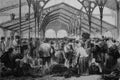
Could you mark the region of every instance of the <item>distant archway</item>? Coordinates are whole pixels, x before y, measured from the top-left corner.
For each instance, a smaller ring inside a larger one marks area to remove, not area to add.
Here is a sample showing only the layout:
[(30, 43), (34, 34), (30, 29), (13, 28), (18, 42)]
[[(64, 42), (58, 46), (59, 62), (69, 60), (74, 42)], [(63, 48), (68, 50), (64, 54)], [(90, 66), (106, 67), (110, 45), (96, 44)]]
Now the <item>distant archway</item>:
[(4, 33), (3, 29), (0, 28), (0, 37), (4, 37)]
[(66, 30), (58, 30), (57, 34), (57, 38), (63, 38), (68, 36), (68, 34)]
[(113, 38), (113, 36), (111, 32), (109, 31), (108, 31), (104, 33), (103, 36), (109, 38)]
[(45, 34), (45, 38), (56, 38), (56, 33), (53, 29), (49, 29), (47, 30), (46, 30)]

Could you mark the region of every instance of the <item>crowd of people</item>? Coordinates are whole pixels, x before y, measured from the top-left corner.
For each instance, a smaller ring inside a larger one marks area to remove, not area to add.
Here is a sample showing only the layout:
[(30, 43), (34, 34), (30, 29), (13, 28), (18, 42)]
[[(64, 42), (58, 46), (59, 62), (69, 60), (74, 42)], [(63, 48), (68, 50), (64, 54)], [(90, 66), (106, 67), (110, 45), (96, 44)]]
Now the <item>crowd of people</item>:
[(0, 48), (0, 59), (1, 73), (0, 71), (1, 76), (11, 75), (20, 76), (28, 75), (33, 76), (33, 73), (35, 76), (35, 73), (41, 74), (45, 74), (47, 73), (52, 74), (61, 73), (61, 75), (68, 76), (76, 75), (80, 76), (81, 75), (100, 74), (113, 74), (117, 70), (119, 73), (119, 68), (120, 63), (119, 59), (120, 55), (120, 42), (116, 40), (115, 39), (102, 37), (103, 38), (84, 38), (84, 36), (80, 39), (76, 40), (76, 39), (65, 38), (61, 39), (43, 39), (45, 40), (31, 38), (29, 39), (22, 39), (18, 36), (14, 37), (16, 38), (10, 37), (12, 38), (7, 38), (7, 40), (3, 37), (1, 37)]

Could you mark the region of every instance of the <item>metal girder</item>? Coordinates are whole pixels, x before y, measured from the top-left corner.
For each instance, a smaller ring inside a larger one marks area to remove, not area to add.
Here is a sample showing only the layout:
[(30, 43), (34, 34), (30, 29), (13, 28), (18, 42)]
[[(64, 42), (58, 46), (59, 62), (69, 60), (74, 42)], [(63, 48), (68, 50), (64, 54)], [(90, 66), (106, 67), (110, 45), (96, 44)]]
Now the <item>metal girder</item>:
[[(21, 31), (23, 32), (27, 30), (29, 30), (28, 26), (27, 28), (25, 28), (22, 30)], [(31, 27), (30, 29), (32, 29)]]
[[(100, 29), (100, 25), (96, 24), (93, 20), (92, 22), (92, 26), (93, 28), (97, 28), (98, 29), (99, 28)], [(65, 14), (63, 15), (67, 15), (65, 16), (72, 18), (73, 19), (75, 19), (70, 16)], [(107, 28), (103, 27), (103, 29), (108, 30)], [(89, 20), (85, 18), (84, 18), (87, 22)], [(69, 12), (71, 13), (70, 10)], [(65, 10), (64, 8), (63, 10)], [(73, 12), (72, 14), (74, 14)], [(89, 25), (88, 24), (88, 26), (89, 26)], [(94, 25), (96, 26), (93, 26)], [(112, 27), (112, 29), (113, 29), (113, 28)], [(101, 30), (99, 30), (99, 31), (100, 31)]]
[(82, 28), (82, 32), (80, 33), (85, 32), (89, 32), (87, 30)]
[[(88, 24), (86, 24), (82, 22), (82, 24), (80, 24), (84, 27), (81, 28), (85, 27), (84, 28), (88, 29), (89, 32), (89, 29)], [(93, 28), (91, 28), (91, 31), (94, 32), (96, 30)]]
[[(11, 29), (13, 30), (19, 27), (19, 25), (16, 26), (8, 28)], [(21, 24), (21, 26), (24, 26), (29, 24), (29, 22), (26, 23)], [(30, 21), (30, 23), (32, 23), (36, 21), (34, 19)]]
[[(9, 10), (14, 9), (19, 7), (19, 4), (14, 4), (16, 5), (13, 5), (6, 7), (0, 9), (0, 12), (4, 12)], [(21, 6), (28, 5), (26, 4), (28, 3), (25, 2), (21, 3)]]
[[(80, 11), (80, 10), (73, 7), (65, 3), (64, 4), (65, 7), (63, 8), (67, 10), (70, 12), (72, 12), (73, 14), (73, 12)], [(104, 25), (108, 25), (108, 27), (115, 28), (117, 27), (107, 22), (103, 21), (103, 27), (107, 27)], [(92, 19), (96, 19), (95, 20), (99, 21), (100, 24), (100, 20), (97, 18), (93, 16), (92, 15)], [(86, 13), (82, 11), (83, 14), (88, 15)], [(73, 9), (71, 10), (68, 9)], [(98, 23), (97, 21), (96, 23)], [(74, 14), (75, 14), (76, 13), (74, 13)], [(94, 21), (93, 20), (93, 22), (94, 22)]]
[[(100, 29), (100, 27), (97, 26), (100, 26), (101, 25), (99, 25), (94, 22), (92, 22), (91, 25), (94, 24), (92, 25), (96, 25), (96, 27), (97, 27)], [(87, 22), (89, 20), (85, 18), (84, 18)], [(103, 27), (103, 29), (107, 30), (107, 28)]]
[[(5, 28), (12, 29), (13, 29), (19, 26), (18, 24), (20, 23), (18, 21), (17, 23), (13, 24), (10, 25), (5, 27)], [(23, 22), (22, 20), (22, 25), (25, 25), (29, 23), (29, 21), (24, 20)], [(59, 9), (55, 10), (53, 11), (56, 11), (61, 10)], [(34, 18), (31, 18), (32, 22), (31, 20), (32, 23)], [(70, 16), (69, 15), (69, 17), (70, 17)]]
[[(83, 24), (87, 26), (89, 26), (89, 25), (83, 22), (80, 23)], [(61, 15), (59, 16), (66, 19), (64, 16)], [(86, 29), (84, 26), (82, 27), (85, 29)], [(96, 29), (92, 27), (93, 30)], [(88, 28), (87, 30), (89, 30)], [(64, 15), (64, 14), (63, 13), (63, 15)], [(66, 16), (66, 15), (65, 14), (65, 16)], [(70, 23), (70, 20), (69, 21)], [(93, 32), (94, 31), (92, 31), (92, 32)]]
[[(0, 25), (5, 28), (10, 27), (8, 26), (18, 25), (19, 23), (19, 18), (14, 19), (16, 20), (10, 20), (6, 22), (1, 23)], [(22, 17), (22, 22), (25, 21), (25, 16)], [(34, 18), (33, 12), (31, 15), (31, 18)]]
[[(45, 29), (46, 26), (44, 25), (47, 21), (46, 20), (51, 19), (53, 17), (58, 17), (58, 16), (62, 17), (66, 20), (70, 22), (70, 20), (66, 18), (61, 15), (61, 11), (60, 13), (58, 13), (48, 16), (50, 17), (45, 20), (45, 19), (44, 18), (43, 25), (42, 25)], [(41, 28), (42, 28), (42, 27), (41, 26)]]
[[(19, 24), (19, 22), (12, 24), (5, 27), (3, 28), (8, 28), (8, 29), (12, 27), (18, 26)], [(22, 20), (21, 24), (26, 24), (24, 23), (28, 24), (29, 22), (30, 21), (23, 19), (25, 20)], [(29, 19), (32, 21), (35, 19), (33, 18)]]
[[(65, 18), (67, 18), (68, 16), (70, 16), (72, 20), (73, 19), (73, 16), (70, 15), (76, 15), (76, 12), (78, 12), (79, 10), (69, 5), (65, 4), (65, 3), (58, 4), (48, 8), (44, 9), (44, 11), (48, 9), (51, 8), (51, 9), (54, 9), (52, 11), (56, 12), (55, 11), (58, 11), (61, 10), (61, 14), (60, 15), (62, 14), (63, 15), (62, 13), (64, 13), (64, 15), (67, 15)], [(15, 26), (15, 28), (17, 28), (19, 22), (18, 20), (19, 20), (19, 18), (15, 19), (15, 21), (10, 21), (1, 24), (1, 26), (3, 25), (4, 28), (8, 28), (8, 27)], [(92, 24), (95, 24), (96, 26), (95, 27), (97, 27), (97, 26), (100, 27), (100, 25), (96, 24), (100, 22), (100, 20), (99, 19), (92, 16), (93, 19)], [(115, 27), (113, 27), (113, 25), (111, 25), (110, 24), (103, 21), (103, 27), (106, 27), (104, 25), (109, 25), (112, 26), (112, 28), (115, 28)], [(22, 21), (23, 23), (22, 23), (24, 27), (24, 25), (29, 24), (27, 22), (24, 22), (24, 20)], [(34, 17), (33, 12), (31, 16), (32, 16), (32, 18)], [(97, 22), (96, 23), (94, 22), (96, 20)], [(87, 17), (86, 20), (88, 20)], [(84, 12), (83, 13), (85, 14)], [(106, 26), (109, 27), (109, 26)], [(66, 14), (66, 13), (68, 13)], [(62, 6), (61, 5), (62, 5)], [(59, 6), (59, 7), (58, 6)], [(55, 9), (55, 10), (54, 10)], [(71, 9), (72, 9), (72, 10)], [(68, 15), (67, 14), (68, 14)], [(24, 17), (23, 17), (24, 18)], [(32, 19), (31, 19), (32, 20)], [(11, 23), (12, 22), (12, 23)], [(12, 29), (13, 29), (13, 28)]]
[[(15, 26), (13, 30), (16, 30), (14, 31), (19, 30), (19, 28), (17, 25), (16, 28)], [(27, 23), (23, 25), (25, 26), (21, 28), (23, 28), (30, 27), (26, 25), (28, 24)], [(63, 22), (69, 24), (68, 22), (62, 19), (61, 21), (65, 21)], [(34, 22), (31, 22), (31, 26), (35, 25), (34, 24)]]
[[(52, 14), (52, 16), (50, 15), (50, 17), (47, 20), (50, 18), (51, 21), (51, 18), (60, 16), (61, 17), (70, 22), (71, 17), (73, 19), (72, 17), (69, 16), (61, 12), (59, 13)], [(43, 29), (45, 29), (46, 25), (43, 25), (41, 28), (44, 27)], [(92, 27), (92, 29), (96, 30), (96, 28)], [(43, 21), (43, 24), (44, 24), (44, 22), (46, 23), (47, 21)], [(90, 26), (85, 23), (82, 23), (85, 24), (85, 25)], [(69, 17), (69, 19), (67, 17)], [(63, 15), (65, 15), (63, 16)], [(65, 16), (65, 17), (64, 17)], [(66, 16), (67, 16), (67, 17)]]
[[(52, 18), (51, 21), (50, 19), (48, 23), (45, 24), (49, 24), (51, 22), (58, 20), (62, 21), (63, 24), (69, 25), (67, 23), (63, 22), (62, 19), (55, 17), (56, 18)], [(70, 26), (66, 27), (68, 28)]]
[(68, 21), (69, 23), (70, 21), (70, 20), (62, 16), (61, 13), (56, 13), (54, 14), (53, 14), (49, 16), (48, 17), (45, 21), (45, 18), (41, 27), (42, 30), (44, 28), (45, 29), (47, 21), (48, 22), (50, 22), (46, 20), (51, 20), (52, 18), (61, 17)]
[[(43, 25), (44, 29), (45, 29), (47, 25), (51, 22), (57, 20), (55, 19), (60, 19), (55, 17), (59, 17), (57, 16), (62, 17), (64, 18), (62, 15), (55, 13), (57, 14), (55, 14), (48, 16), (48, 17), (45, 21), (45, 25)], [(86, 31), (89, 31), (89, 28), (86, 28), (85, 26), (81, 28), (88, 30)], [(71, 21), (67, 19), (69, 22)], [(89, 26), (87, 24), (84, 25)], [(94, 29), (93, 27), (92, 29)], [(65, 18), (65, 19), (66, 19), (67, 18)], [(82, 24), (83, 24), (83, 23), (82, 22)], [(92, 32), (93, 32), (93, 31), (92, 30)]]
[[(52, 17), (49, 18), (51, 18), (56, 16), (58, 17), (59, 16), (65, 19), (66, 21), (70, 21), (71, 20), (67, 18), (63, 16), (62, 17), (63, 13), (59, 12), (60, 13), (53, 14)], [(58, 16), (57, 16), (57, 15), (58, 15)]]
[[(5, 28), (12, 29), (19, 27), (19, 22), (14, 23), (16, 24), (12, 24), (10, 25), (5, 27)], [(22, 26), (26, 25), (30, 22), (28, 21), (24, 20), (21, 22)], [(30, 23), (35, 22), (33, 21), (35, 20), (33, 16), (30, 20), (32, 22)], [(57, 10), (53, 10), (55, 11), (59, 10), (58, 8)]]
[[(81, 22), (89, 27), (89, 23), (85, 20), (81, 20), (83, 21)], [(91, 29), (95, 29), (94, 30), (100, 31), (100, 27), (96, 27), (98, 26), (95, 27), (91, 27)], [(92, 25), (91, 26), (93, 26), (94, 25), (95, 26), (94, 24)]]
[[(9, 29), (15, 30), (14, 29), (19, 27), (19, 25), (13, 27), (9, 27)], [(29, 24), (28, 20), (27, 22), (21, 24), (21, 26), (24, 26)], [(32, 23), (36, 21), (34, 19), (29, 22)]]
[[(30, 26), (28, 25), (24, 26), (22, 26), (21, 29), (28, 27)], [(15, 28), (12, 30), (16, 31), (19, 30), (19, 27)], [(34, 25), (35, 27), (35, 23), (31, 23), (31, 29)]]
[[(56, 16), (56, 15), (51, 16), (54, 18), (55, 17), (64, 18), (64, 22), (65, 21), (70, 25), (71, 24), (70, 20), (61, 15), (61, 13), (59, 13), (59, 15)], [(46, 21), (42, 21), (45, 22), (44, 24), (48, 22)], [(41, 25), (44, 27), (45, 29), (45, 25)], [(48, 19), (47, 18), (47, 20), (48, 20)], [(58, 13), (57, 13), (57, 14), (58, 14)]]
[[(86, 32), (89, 32), (89, 28), (86, 27), (82, 25), (81, 24), (83, 30), (84, 29), (88, 31)], [(92, 30), (91, 32), (93, 32)]]
[[(68, 22), (64, 20), (59, 17), (59, 19), (57, 16), (56, 20), (57, 19), (61, 21), (65, 24), (69, 25), (69, 22)], [(17, 28), (12, 29), (16, 31), (19, 30), (18, 26)], [(22, 29), (26, 28), (26, 27), (30, 27), (26, 25), (27, 26), (22, 27)], [(31, 24), (31, 26), (34, 26), (34, 24)], [(28, 29), (29, 29), (30, 28), (28, 28)]]
[[(50, 19), (48, 23), (45, 24), (47, 25), (51, 22), (58, 20), (61, 20), (58, 18), (53, 18), (51, 21)], [(90, 29), (88, 29), (84, 27), (82, 28), (85, 29), (88, 31)], [(84, 31), (83, 29), (82, 31)]]
[[(76, 15), (76, 14), (70, 11), (63, 8), (60, 8), (63, 10), (68, 12), (66, 13), (71, 13), (72, 15)], [(91, 21), (93, 25), (96, 25), (94, 26), (99, 28), (102, 27), (93, 21)], [(75, 19), (73, 17), (68, 15), (64, 14), (65, 15), (68, 17), (73, 18), (71, 19)], [(103, 28), (107, 30), (108, 29), (103, 26)], [(85, 18), (85, 20), (89, 21), (88, 20), (88, 19)], [(63, 14), (62, 10), (61, 13), (62, 14)], [(94, 19), (94, 18), (93, 17), (93, 19)], [(109, 24), (108, 23), (108, 25), (109, 25)], [(93, 27), (93, 26), (92, 25), (92, 27)]]
[[(65, 14), (63, 12), (62, 15), (61, 15), (61, 13), (56, 13), (56, 14), (49, 15), (51, 16), (50, 18), (49, 21), (51, 21), (51, 19), (54, 19), (55, 17), (56, 19), (60, 19), (61, 17), (64, 18), (65, 20), (64, 20), (65, 21), (65, 24), (67, 22), (68, 25), (70, 23), (70, 20), (66, 18), (64, 16), (61, 16)], [(16, 27), (16, 29), (13, 30), (20, 29)], [(29, 26), (26, 26), (22, 28), (24, 28)], [(60, 17), (60, 18), (56, 18), (56, 17)], [(65, 21), (66, 19), (67, 21)], [(44, 21), (47, 22), (47, 21)], [(63, 19), (62, 20), (63, 21)], [(65, 16), (66, 16), (66, 15)], [(48, 20), (48, 19), (47, 20)], [(67, 22), (68, 21), (68, 22)], [(49, 23), (49, 22), (48, 22)], [(88, 25), (87, 26), (88, 26)], [(45, 26), (44, 26), (45, 27)]]
[(53, 21), (55, 20), (59, 20), (62, 21), (62, 22), (62, 23), (69, 25), (69, 23), (67, 22), (63, 22), (63, 20), (63, 19), (60, 18), (60, 16), (58, 17), (54, 17), (49, 20), (48, 23), (45, 24), (48, 24)]
[[(62, 14), (63, 15), (73, 19), (73, 18), (61, 12), (62, 15), (61, 15), (63, 18)], [(86, 23), (88, 22), (85, 22), (85, 20), (83, 21), (82, 19), (82, 24), (84, 24), (88, 26), (90, 26)], [(94, 26), (90, 27), (95, 30), (96, 30), (96, 27), (92, 27)], [(101, 28), (99, 27), (98, 26), (97, 30), (100, 31), (98, 28)], [(87, 21), (87, 20), (86, 19), (86, 21)], [(106, 28), (105, 27), (105, 29), (106, 29)]]
[[(101, 26), (96, 23), (94, 22), (96, 21), (92, 21), (94, 18), (92, 16), (91, 24), (97, 25), (95, 26), (100, 27), (101, 27)], [(63, 8), (63, 10), (68, 12), (74, 15), (76, 14), (72, 12)], [(89, 21), (88, 20), (88, 19), (85, 18), (85, 20)], [(103, 27), (105, 30), (106, 28), (103, 26)], [(83, 14), (88, 15), (86, 13)], [(95, 20), (97, 20), (96, 18)], [(82, 13), (83, 13), (83, 12), (82, 11)], [(67, 14), (67, 16), (68, 16), (68, 15)], [(71, 16), (71, 18), (72, 18), (72, 17)], [(100, 20), (99, 19), (99, 21), (100, 21)], [(92, 27), (93, 27), (93, 26), (92, 25)]]
[[(4, 27), (9, 25), (17, 23), (16, 24), (20, 23), (19, 22), (19, 17), (16, 17), (18, 18), (14, 18), (16, 19), (12, 21), (10, 20), (6, 22), (1, 23), (0, 25)], [(31, 18), (34, 18), (34, 13), (31, 13)], [(47, 10), (49, 8), (46, 8), (46, 10), (45, 8), (43, 12)], [(22, 20), (24, 20), (25, 16), (24, 17), (23, 15)], [(54, 7), (58, 6), (56, 5), (52, 6)], [(60, 3), (59, 5), (61, 5)], [(52, 8), (51, 6), (50, 8)], [(55, 10), (56, 10), (56, 9), (55, 8)]]
[[(103, 23), (103, 28), (110, 29), (116, 28), (117, 27), (113, 25), (106, 22), (107, 21), (102, 21)], [(100, 26), (100, 19), (99, 19), (95, 17), (91, 17), (91, 23), (96, 25), (99, 26)], [(88, 21), (88, 17), (84, 17), (87, 19)]]

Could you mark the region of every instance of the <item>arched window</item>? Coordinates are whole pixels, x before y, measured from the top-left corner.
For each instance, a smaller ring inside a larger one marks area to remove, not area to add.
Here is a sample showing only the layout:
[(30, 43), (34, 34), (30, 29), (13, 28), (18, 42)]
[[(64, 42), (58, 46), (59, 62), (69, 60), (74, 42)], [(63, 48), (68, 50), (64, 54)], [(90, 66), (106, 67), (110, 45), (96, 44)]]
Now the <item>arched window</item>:
[(52, 29), (48, 29), (45, 33), (45, 37), (48, 38), (56, 38), (56, 32)]
[(111, 32), (109, 31), (108, 31), (104, 33), (104, 37), (111, 38), (113, 38), (113, 36)]
[(63, 38), (68, 36), (68, 34), (66, 30), (59, 30), (57, 33), (57, 38)]

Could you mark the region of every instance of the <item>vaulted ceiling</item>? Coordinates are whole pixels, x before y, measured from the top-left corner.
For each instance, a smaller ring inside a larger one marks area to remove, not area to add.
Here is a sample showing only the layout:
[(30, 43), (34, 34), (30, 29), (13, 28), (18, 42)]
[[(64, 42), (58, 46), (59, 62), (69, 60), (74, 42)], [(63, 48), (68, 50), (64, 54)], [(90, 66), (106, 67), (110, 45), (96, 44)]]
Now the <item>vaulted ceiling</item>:
[[(64, 21), (64, 22), (69, 24), (69, 25), (73, 23), (73, 22), (70, 21), (74, 20), (75, 15), (74, 17), (75, 14), (76, 16), (79, 11), (80, 10), (76, 9), (75, 8), (68, 5), (64, 3), (60, 4), (55, 6), (57, 7), (54, 6), (54, 8), (51, 8), (51, 12), (49, 14), (45, 19), (43, 22), (42, 26), (40, 27), (43, 28), (44, 28), (48, 25), (46, 24), (50, 24), (48, 23), (57, 18), (58, 19), (59, 17), (59, 19)], [(92, 32), (96, 31), (100, 31), (100, 20), (94, 17), (92, 17)], [(83, 12), (80, 12), (84, 14), (84, 19), (82, 21), (82, 25), (83, 29), (87, 29), (85, 30), (89, 31), (89, 27), (87, 15)], [(103, 22), (103, 29), (104, 31), (113, 29), (117, 28), (115, 26), (108, 23), (104, 21)]]
[[(50, 8), (51, 10), (51, 12), (43, 22), (41, 27), (42, 29), (45, 28), (46, 28), (46, 27), (50, 22), (55, 20), (59, 20), (66, 24), (68, 24), (70, 27), (72, 24), (72, 22), (74, 18), (74, 15), (79, 12), (79, 9), (76, 8), (64, 3), (60, 3), (60, 4), (55, 5), (48, 8), (45, 8), (44, 11)], [(11, 10), (19, 7), (19, 3), (18, 5), (19, 1), (18, 3), (19, 0), (15, 1), (17, 0), (0, 0), (0, 13), (3, 12)], [(19, 30), (19, 18), (16, 18), (16, 19), (12, 21), (11, 20), (0, 24), (0, 27), (3, 28), (10, 30), (17, 31)], [(100, 31), (100, 20), (98, 18), (94, 17), (92, 17), (92, 32), (97, 31), (95, 30)], [(80, 12), (84, 14), (84, 19), (82, 21), (82, 28), (83, 26), (82, 30), (84, 31), (88, 31), (89, 29), (88, 19), (86, 14), (84, 12)], [(103, 29), (104, 31), (114, 29), (116, 29), (116, 26), (110, 24), (104, 21), (103, 22)], [(26, 21), (24, 16), (22, 16), (22, 31), (25, 31), (29, 29), (28, 21)], [(107, 5), (106, 3), (106, 7), (110, 8), (111, 9), (116, 10), (116, 7), (115, 0), (108, 0)], [(35, 15), (31, 14), (31, 18), (30, 23), (32, 29), (35, 25), (34, 16)], [(21, 0), (22, 2), (22, 6), (28, 5), (27, 4), (26, 0)]]

